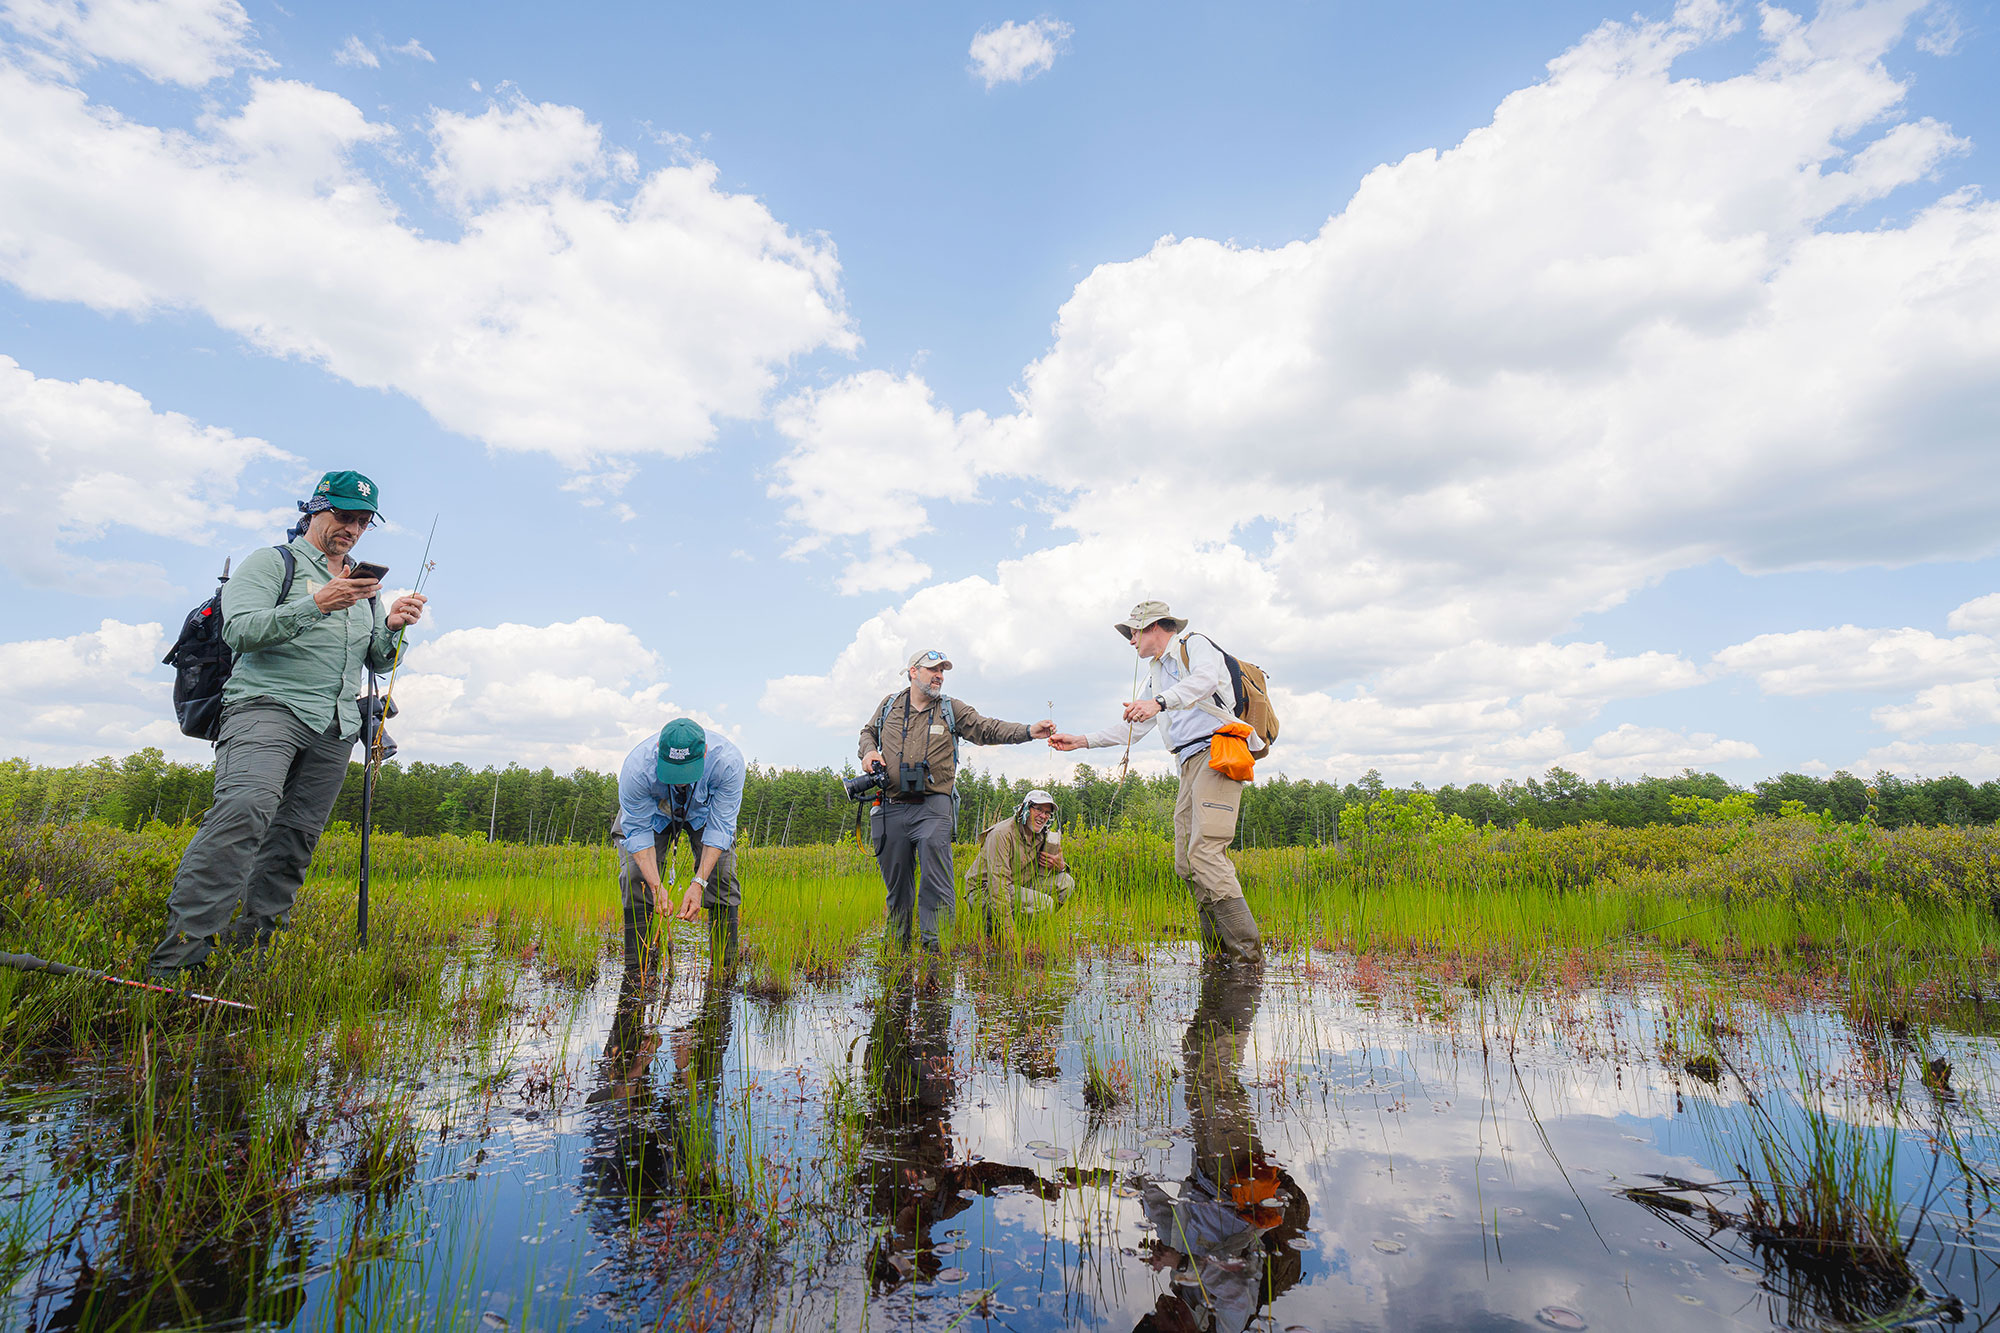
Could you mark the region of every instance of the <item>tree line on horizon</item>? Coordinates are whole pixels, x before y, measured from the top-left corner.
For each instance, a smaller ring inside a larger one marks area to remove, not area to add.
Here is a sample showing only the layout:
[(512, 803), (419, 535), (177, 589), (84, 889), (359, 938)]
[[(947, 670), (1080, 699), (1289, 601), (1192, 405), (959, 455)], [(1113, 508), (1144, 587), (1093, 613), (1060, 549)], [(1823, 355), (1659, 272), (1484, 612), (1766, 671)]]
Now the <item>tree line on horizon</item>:
[[(1426, 794), (1440, 817), (1457, 816), (1484, 828), (1548, 828), (1594, 821), (1621, 827), (1692, 822), (1687, 798), (1746, 797), (1757, 814), (1776, 816), (1784, 808), (1887, 828), (2000, 823), (2000, 780), (1974, 784), (1962, 777), (1908, 778), (1882, 771), (1867, 781), (1842, 771), (1825, 778), (1789, 772), (1742, 788), (1713, 773), (1592, 781), (1557, 766), (1538, 779), (1389, 788), (1374, 770), (1349, 783), (1267, 777), (1246, 788), (1239, 827), (1241, 846), (1325, 845), (1338, 840), (1341, 811), (1393, 792)], [(579, 768), (572, 772), (389, 761), (377, 775), (373, 827), (414, 836), (448, 834), (518, 843), (607, 842), (616, 808), (617, 775)], [(212, 802), (212, 766), (170, 761), (150, 747), (118, 761), (108, 756), (66, 767), (37, 765), (19, 757), (0, 762), (0, 817), (36, 824), (92, 819), (125, 828), (197, 820)], [(858, 812), (841, 787), (852, 770), (778, 768), (751, 764), (739, 823), (739, 846), (826, 844), (854, 834)], [(1170, 836), (1176, 783), (1172, 774), (1129, 774), (1121, 783), (1099, 768), (1079, 763), (1070, 781), (1052, 787), (1063, 828), (1130, 828)], [(966, 769), (960, 774), (957, 840), (965, 842), (1013, 811), (1034, 782)], [(332, 817), (353, 827), (360, 823), (363, 766), (353, 763)]]

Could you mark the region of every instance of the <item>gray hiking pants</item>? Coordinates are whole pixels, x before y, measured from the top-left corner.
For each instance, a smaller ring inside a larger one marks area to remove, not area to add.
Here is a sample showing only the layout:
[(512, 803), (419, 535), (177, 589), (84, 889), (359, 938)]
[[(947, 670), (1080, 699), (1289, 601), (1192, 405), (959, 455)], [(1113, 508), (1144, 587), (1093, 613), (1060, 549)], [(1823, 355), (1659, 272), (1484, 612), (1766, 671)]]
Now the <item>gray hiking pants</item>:
[[(179, 864), (168, 905), (166, 934), (149, 958), (148, 973), (170, 973), (202, 963), (216, 943), (260, 943), (285, 922), (346, 776), (355, 743), (312, 730), (287, 707), (270, 699), (251, 699), (228, 705), (223, 712), (216, 751), (214, 799)], [(240, 904), (242, 915), (230, 923)]]
[(891, 942), (908, 948), (912, 941), (912, 909), (914, 905), (924, 946), (936, 950), (941, 928), (948, 928), (953, 918), (956, 896), (951, 842), (955, 817), (953, 798), (948, 794), (930, 793), (920, 802), (885, 801), (871, 818), (874, 824), (874, 849), (887, 892), (888, 931)]

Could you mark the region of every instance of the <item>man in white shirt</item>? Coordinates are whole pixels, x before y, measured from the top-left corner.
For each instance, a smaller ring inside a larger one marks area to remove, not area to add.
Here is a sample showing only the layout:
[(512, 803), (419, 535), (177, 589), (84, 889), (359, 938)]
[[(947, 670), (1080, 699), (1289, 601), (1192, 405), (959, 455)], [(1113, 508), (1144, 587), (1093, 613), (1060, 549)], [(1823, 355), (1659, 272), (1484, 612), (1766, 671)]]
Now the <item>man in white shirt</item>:
[[(1144, 696), (1125, 705), (1121, 724), (1088, 734), (1059, 734), (1050, 738), (1051, 747), (1061, 751), (1125, 745), (1150, 732), (1161, 715), (1165, 716), (1164, 740), (1179, 766), (1180, 783), (1175, 812), (1175, 870), (1189, 884), (1198, 906), (1204, 950), (1247, 965), (1262, 964), (1261, 935), (1226, 851), (1234, 839), (1244, 783), (1223, 776), (1209, 767), (1209, 740), (1219, 726), (1232, 722), (1229, 675), (1223, 653), (1204, 635), (1183, 635), (1188, 621), (1174, 616), (1165, 602), (1145, 600), (1115, 627), (1151, 665)], [(1262, 748), (1253, 734), (1251, 745)]]

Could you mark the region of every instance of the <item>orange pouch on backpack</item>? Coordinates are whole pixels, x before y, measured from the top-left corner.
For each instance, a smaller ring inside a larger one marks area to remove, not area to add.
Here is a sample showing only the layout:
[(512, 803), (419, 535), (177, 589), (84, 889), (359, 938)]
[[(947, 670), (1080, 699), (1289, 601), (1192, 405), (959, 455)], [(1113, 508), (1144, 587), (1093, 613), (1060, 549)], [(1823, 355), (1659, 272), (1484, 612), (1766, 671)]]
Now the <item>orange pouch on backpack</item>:
[(1254, 761), (1247, 744), (1247, 737), (1253, 734), (1249, 726), (1242, 723), (1233, 723), (1217, 729), (1210, 741), (1208, 766), (1226, 778), (1246, 782), (1252, 781), (1254, 776)]

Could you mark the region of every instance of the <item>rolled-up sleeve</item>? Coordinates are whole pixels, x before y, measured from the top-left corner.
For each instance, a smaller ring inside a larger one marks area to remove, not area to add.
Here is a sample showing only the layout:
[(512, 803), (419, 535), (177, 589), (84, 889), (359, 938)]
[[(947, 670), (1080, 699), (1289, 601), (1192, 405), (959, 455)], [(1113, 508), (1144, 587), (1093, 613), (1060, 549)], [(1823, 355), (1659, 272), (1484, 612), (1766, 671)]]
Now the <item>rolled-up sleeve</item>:
[(653, 818), (658, 806), (651, 789), (657, 753), (657, 740), (648, 740), (629, 753), (621, 769), (619, 782), (620, 830), (619, 846), (627, 852), (635, 854), (654, 845), (655, 828)]
[(713, 768), (709, 775), (707, 805), (701, 833), (703, 847), (727, 851), (733, 847), (746, 778), (746, 766), (740, 751), (726, 740), (717, 745), (719, 738), (710, 733), (709, 748)]

